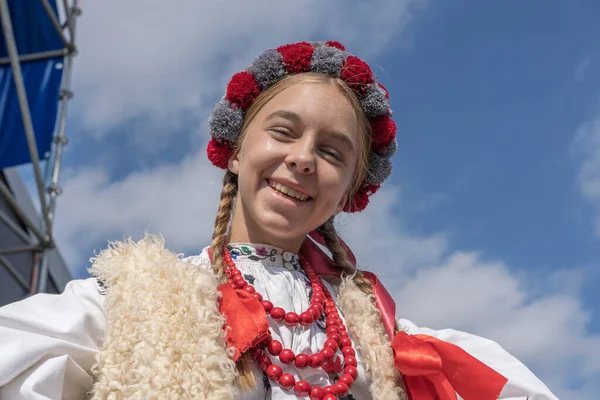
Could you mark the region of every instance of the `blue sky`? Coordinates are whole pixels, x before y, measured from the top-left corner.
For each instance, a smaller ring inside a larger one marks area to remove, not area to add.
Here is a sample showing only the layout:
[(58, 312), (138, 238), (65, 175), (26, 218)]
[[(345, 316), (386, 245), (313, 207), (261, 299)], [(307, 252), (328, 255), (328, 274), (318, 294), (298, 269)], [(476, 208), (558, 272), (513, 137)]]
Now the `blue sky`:
[(172, 250), (191, 254), (208, 244), (222, 175), (205, 161), (206, 119), (232, 74), (244, 68), (260, 51), (293, 41), (334, 39), (343, 42), (349, 50), (368, 60), (389, 90), (400, 142), (393, 174), (364, 215), (340, 218), (339, 228), (364, 265), (377, 272), (397, 300), (399, 313), (421, 325), (462, 329), (494, 339), (530, 366), (562, 399), (591, 399), (600, 389), (600, 299), (595, 288), (600, 282), (600, 91), (600, 3), (593, 1), (483, 1), (387, 0), (378, 2), (356, 1), (351, 9), (345, 1), (255, 2), (251, 8), (243, 1), (200, 2), (183, 0), (176, 10), (158, 0), (152, 3), (110, 1), (86, 3), (79, 25), (80, 53), (75, 61), (74, 98), (69, 110), (68, 134), (72, 140), (66, 151), (56, 227), (57, 240), (76, 277), (85, 277), (89, 257), (109, 240), (140, 238), (144, 231), (162, 232)]
[(587, 208), (580, 200), (574, 182), (578, 167), (568, 154), (577, 126), (597, 112), (600, 98), (599, 45), (592, 38), (600, 36), (600, 27), (592, 22), (600, 15), (600, 3), (567, 7), (566, 2), (550, 1), (542, 11), (539, 2), (520, 2), (524, 7), (515, 8), (516, 2), (464, 2), (436, 6), (414, 25), (414, 46), (410, 51), (381, 61), (397, 86), (395, 108), (405, 135), (401, 137), (403, 149), (397, 175), (406, 191), (414, 196), (406, 201), (418, 203), (437, 192), (447, 195), (446, 202), (428, 216), (416, 215), (413, 223), (427, 230), (448, 228), (457, 232), (457, 246), (484, 248), (490, 256), (502, 258), (522, 267), (562, 268), (584, 264), (600, 258), (600, 249), (594, 236)]
[[(532, 269), (541, 274), (551, 269), (596, 266), (600, 257), (600, 246), (594, 234), (593, 209), (581, 199), (575, 180), (578, 164), (570, 155), (574, 133), (580, 124), (597, 114), (600, 104), (600, 25), (596, 23), (600, 14), (600, 3), (572, 1), (528, 2), (484, 2), (461, 1), (431, 4), (412, 27), (412, 45), (411, 50), (377, 59), (390, 77), (387, 83), (393, 86), (395, 117), (399, 120), (401, 151), (397, 161), (395, 178), (402, 183), (404, 200), (398, 211), (405, 214), (409, 228), (428, 233), (440, 230), (453, 232), (452, 244), (460, 248), (479, 248), (490, 258), (500, 258), (516, 268)], [(600, 311), (600, 298), (593, 294), (598, 275), (587, 287), (589, 305)], [(428, 201), (433, 205), (425, 212), (412, 212)], [(600, 329), (597, 317), (594, 329)]]

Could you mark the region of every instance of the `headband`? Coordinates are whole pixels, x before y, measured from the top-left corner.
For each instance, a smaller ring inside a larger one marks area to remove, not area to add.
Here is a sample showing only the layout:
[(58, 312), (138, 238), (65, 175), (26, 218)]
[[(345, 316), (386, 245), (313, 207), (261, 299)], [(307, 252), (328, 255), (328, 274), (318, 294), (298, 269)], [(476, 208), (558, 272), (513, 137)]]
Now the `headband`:
[(391, 115), (388, 92), (376, 79), (368, 64), (347, 52), (340, 43), (333, 41), (326, 42), (299, 42), (267, 50), (257, 57), (246, 70), (235, 74), (228, 83), (225, 96), (215, 106), (209, 119), (209, 124), (211, 137), (207, 147), (208, 158), (214, 165), (222, 169), (227, 169), (228, 161), (241, 134), (245, 113), (259, 94), (287, 75), (308, 72), (315, 72), (342, 79), (355, 93), (372, 128), (372, 146), (369, 158), (367, 174), (359, 189), (343, 211), (352, 213), (361, 211), (368, 205), (370, 196), (375, 193), (390, 174), (392, 168), (390, 159), (397, 150), (396, 127)]

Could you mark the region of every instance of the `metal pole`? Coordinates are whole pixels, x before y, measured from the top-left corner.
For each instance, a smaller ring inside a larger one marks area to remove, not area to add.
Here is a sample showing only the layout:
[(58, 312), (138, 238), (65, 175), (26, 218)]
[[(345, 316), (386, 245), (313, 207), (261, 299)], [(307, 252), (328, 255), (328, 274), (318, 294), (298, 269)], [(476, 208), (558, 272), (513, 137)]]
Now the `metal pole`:
[(4, 197), (6, 201), (15, 213), (20, 219), (33, 233), (39, 240), (41, 244), (42, 243), (46, 242), (46, 238), (39, 228), (35, 225), (33, 223), (22, 210), (18, 205), (12, 194), (6, 186), (1, 180), (0, 182), (0, 194)]
[(66, 25), (69, 31), (69, 38), (72, 44), (74, 45), (74, 30), (72, 26), (71, 21), (72, 16), (70, 14), (70, 8), (69, 8), (67, 0), (63, 0), (62, 3), (63, 3), (63, 7), (66, 19)]
[(0, 265), (3, 265), (5, 268), (14, 278), (25, 290), (29, 292), (30, 291), (30, 287), (28, 283), (26, 281), (20, 274), (5, 257), (1, 256), (0, 257)]
[[(66, 48), (71, 49), (73, 44), (67, 40), (62, 31), (62, 28), (59, 23), (58, 18), (48, 1), (49, 0), (40, 0), (50, 20), (61, 40), (63, 44)], [(71, 40), (72, 42), (72, 37)]]
[(39, 253), (39, 258), (38, 262), (41, 263), (41, 267), (39, 269), (39, 278), (38, 282), (37, 293), (44, 293), (47, 291), (48, 275), (48, 264), (47, 249), (46, 251)]
[[(21, 62), (32, 61), (36, 61), (64, 56), (70, 53), (71, 51), (67, 49), (61, 49), (57, 50), (54, 50), (23, 55), (19, 56), (19, 61)], [(9, 57), (0, 58), (0, 65), (9, 64), (12, 58)]]
[(1, 210), (0, 211), (0, 220), (7, 226), (18, 236), (26, 243), (33, 243), (33, 241), (31, 237), (25, 232)]
[[(11, 58), (11, 65), (20, 107), (31, 159), (39, 195), (42, 212), (44, 216), (46, 227), (50, 226), (48, 211), (48, 207), (45, 196), (39, 162), (37, 147), (29, 108), (23, 78), (18, 59), (18, 52), (16, 46), (7, 0), (0, 0), (0, 15), (9, 57)], [(51, 239), (50, 231), (47, 231), (41, 242), (50, 243)]]
[(30, 246), (25, 246), (10, 248), (6, 248), (0, 249), (0, 255), (4, 255), (21, 253), (24, 252), (41, 251), (42, 247), (38, 245), (34, 245)]
[[(74, 54), (70, 53), (66, 58), (64, 73), (64, 78), (60, 97), (61, 103), (58, 121), (57, 134), (55, 140), (56, 144), (54, 161), (51, 184), (49, 188), (50, 202), (50, 221), (54, 224), (54, 216), (56, 205), (56, 197), (62, 192), (58, 184), (63, 150), (63, 146), (69, 142), (65, 135), (65, 131), (67, 112), (68, 101), (72, 98), (71, 86), (72, 68)], [(68, 18), (71, 22), (73, 33), (75, 32), (77, 16), (81, 15), (81, 10), (75, 6), (74, 8), (67, 10)], [(74, 35), (72, 38), (74, 44)]]

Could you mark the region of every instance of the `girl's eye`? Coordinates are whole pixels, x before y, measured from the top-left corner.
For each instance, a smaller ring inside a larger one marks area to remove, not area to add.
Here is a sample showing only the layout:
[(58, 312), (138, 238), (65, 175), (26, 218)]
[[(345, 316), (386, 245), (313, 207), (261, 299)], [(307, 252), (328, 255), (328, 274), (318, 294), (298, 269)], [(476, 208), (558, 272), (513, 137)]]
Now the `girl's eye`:
[(290, 138), (291, 136), (290, 132), (284, 129), (274, 128), (270, 130), (277, 136), (284, 138)]
[(342, 162), (344, 161), (342, 155), (341, 157), (340, 153), (332, 149), (327, 148), (321, 150), (326, 156), (333, 159), (338, 162)]

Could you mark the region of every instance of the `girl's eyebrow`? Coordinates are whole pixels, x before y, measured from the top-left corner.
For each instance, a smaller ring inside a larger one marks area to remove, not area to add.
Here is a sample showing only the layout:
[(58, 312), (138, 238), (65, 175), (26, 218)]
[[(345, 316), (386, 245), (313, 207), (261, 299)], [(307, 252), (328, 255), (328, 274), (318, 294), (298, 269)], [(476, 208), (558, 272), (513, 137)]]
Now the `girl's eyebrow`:
[[(299, 114), (293, 111), (287, 110), (277, 110), (265, 117), (265, 122), (267, 122), (277, 118), (282, 118), (287, 120), (295, 124), (302, 124), (302, 119)], [(333, 139), (339, 141), (353, 153), (355, 152), (354, 144), (350, 138), (345, 134), (341, 132), (337, 131), (330, 131), (329, 133)]]
[(265, 121), (269, 121), (273, 119), (280, 118), (286, 119), (293, 123), (298, 124), (302, 122), (300, 115), (295, 112), (287, 110), (277, 110), (272, 113), (265, 118)]

